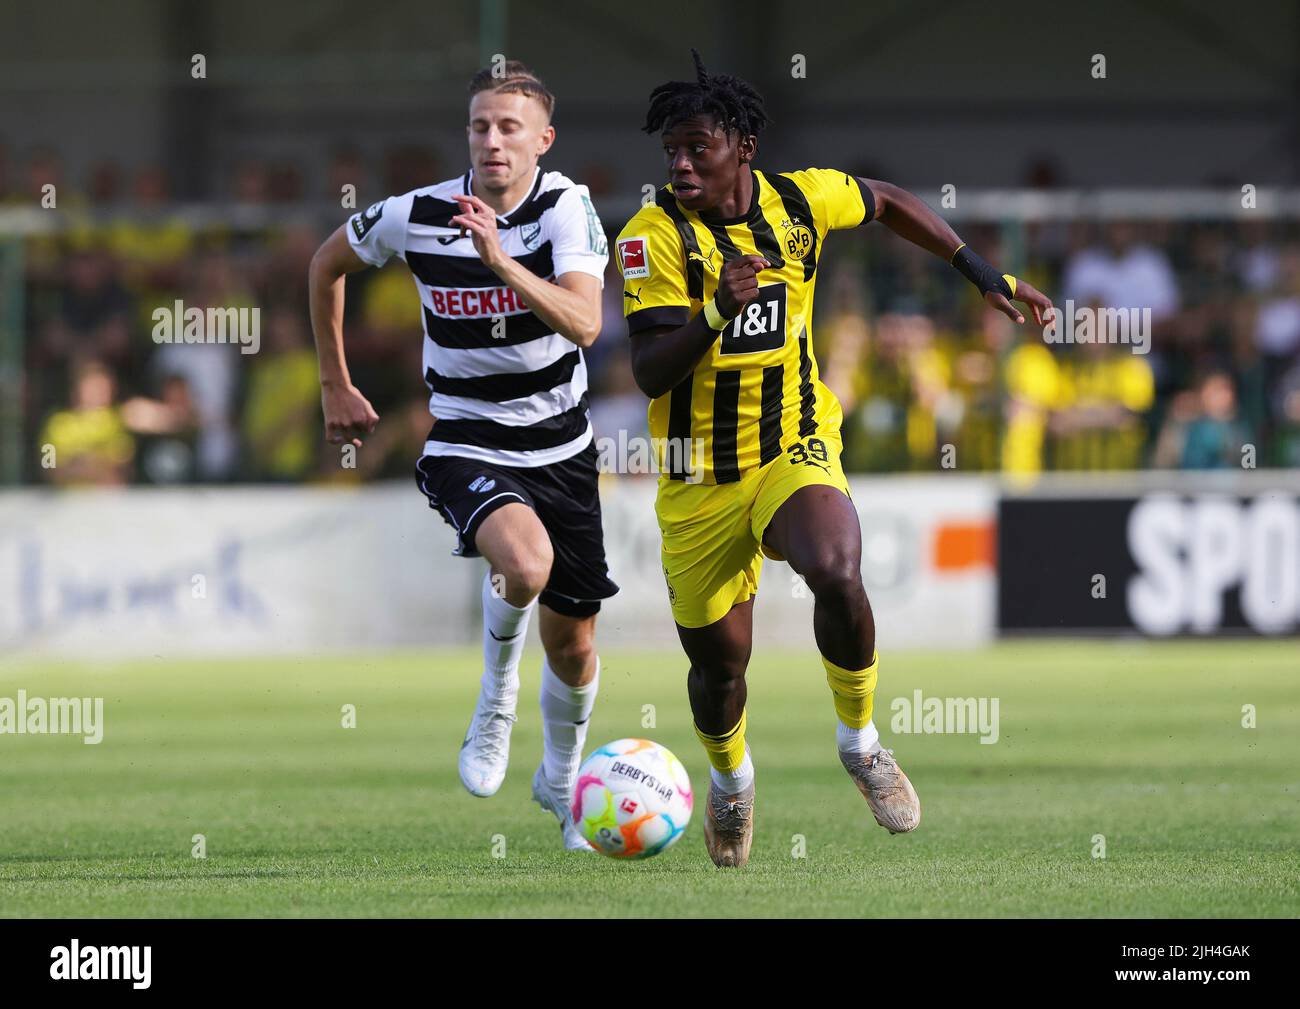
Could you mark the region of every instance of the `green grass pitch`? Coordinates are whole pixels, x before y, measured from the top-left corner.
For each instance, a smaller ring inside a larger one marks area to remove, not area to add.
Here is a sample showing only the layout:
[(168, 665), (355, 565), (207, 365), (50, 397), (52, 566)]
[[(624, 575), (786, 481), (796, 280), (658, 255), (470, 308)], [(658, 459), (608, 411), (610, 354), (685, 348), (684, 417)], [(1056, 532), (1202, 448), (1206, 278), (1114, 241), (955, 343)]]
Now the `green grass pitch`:
[[(0, 673), (0, 696), (104, 696), (106, 736), (97, 747), (72, 736), (0, 736), (0, 916), (1296, 916), (1300, 911), (1300, 667), (1295, 642), (1010, 643), (969, 654), (886, 653), (877, 694), (877, 723), (922, 796), (923, 822), (913, 835), (892, 837), (877, 825), (835, 757), (832, 708), (820, 664), (813, 652), (758, 653), (750, 671), (750, 738), (757, 769), (756, 833), (750, 866), (718, 872), (704, 853), (700, 804), (684, 838), (659, 858), (627, 863), (561, 851), (557, 824), (530, 801), (528, 787), (542, 747), (536, 701), (539, 653), (528, 652), (510, 773), (497, 797), (472, 799), (457, 782), (456, 756), (477, 687), (477, 653), (469, 650), (313, 659), (14, 664)], [(682, 757), (701, 796), (708, 776), (686, 706), (683, 659), (675, 652), (609, 652), (588, 746), (631, 734), (655, 738)], [(975, 735), (897, 735), (889, 731), (889, 702), (918, 688), (927, 696), (999, 697), (1002, 738), (983, 746)], [(357, 705), (357, 728), (340, 727), (344, 704)], [(207, 859), (191, 857), (194, 834), (206, 837)], [(643, 705), (655, 705), (656, 728), (642, 729)], [(1242, 707), (1256, 708), (1257, 728), (1242, 728)], [(1097, 834), (1105, 835), (1105, 859), (1092, 857)], [(496, 835), (504, 837), (504, 857), (493, 857)]]

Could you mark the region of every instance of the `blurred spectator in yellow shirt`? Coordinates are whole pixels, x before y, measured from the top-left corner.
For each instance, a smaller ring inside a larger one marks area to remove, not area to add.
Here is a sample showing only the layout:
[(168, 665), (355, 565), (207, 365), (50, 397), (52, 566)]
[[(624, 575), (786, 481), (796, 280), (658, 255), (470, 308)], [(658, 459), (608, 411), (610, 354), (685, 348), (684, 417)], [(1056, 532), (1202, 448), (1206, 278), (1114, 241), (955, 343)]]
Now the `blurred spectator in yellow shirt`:
[(891, 311), (877, 318), (871, 338), (864, 345), (865, 352), (853, 374), (851, 401), (854, 405), (844, 421), (845, 467), (852, 471), (910, 471), (934, 468), (939, 450), (939, 417), (949, 405), (949, 364), (935, 344), (934, 324), (925, 316)]
[(248, 475), (258, 480), (295, 481), (304, 479), (315, 470), (318, 450), (322, 437), (320, 393), (316, 355), (309, 346), (301, 315), (285, 305), (269, 311), (265, 346), (249, 368), (247, 395), (244, 407), (243, 430), (247, 452), (245, 458)]
[(174, 290), (181, 281), (186, 260), (194, 248), (195, 237), (191, 228), (178, 213), (171, 201), (170, 185), (166, 173), (159, 166), (144, 166), (136, 171), (132, 180), (132, 203), (129, 210), (116, 216), (107, 227), (108, 248), (122, 261), (124, 282), (138, 296), (152, 304), (163, 300), (162, 292)]
[(1059, 405), (1051, 423), (1054, 436), (1054, 468), (1081, 470), (1124, 470), (1142, 467), (1147, 434), (1146, 417), (1155, 403), (1155, 377), (1145, 357), (1131, 353), (1126, 346), (1103, 343), (1069, 346), (1060, 357), (1061, 393)]
[(61, 485), (122, 485), (128, 481), (135, 452), (134, 440), (123, 421), (115, 401), (115, 380), (110, 370), (99, 361), (87, 360), (74, 366), (69, 408), (55, 412), (47, 419), (40, 436), (40, 455), (43, 474), (48, 481)]

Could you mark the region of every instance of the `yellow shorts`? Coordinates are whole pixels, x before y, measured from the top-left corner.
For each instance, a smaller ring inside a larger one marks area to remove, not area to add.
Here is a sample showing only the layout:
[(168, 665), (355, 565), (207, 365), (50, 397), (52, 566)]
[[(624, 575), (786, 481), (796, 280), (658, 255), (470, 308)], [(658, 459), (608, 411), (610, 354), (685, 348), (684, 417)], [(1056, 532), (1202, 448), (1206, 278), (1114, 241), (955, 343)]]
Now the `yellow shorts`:
[(762, 546), (762, 536), (778, 508), (803, 486), (828, 485), (850, 493), (841, 465), (842, 443), (837, 429), (832, 428), (788, 445), (782, 455), (765, 466), (746, 472), (738, 482), (711, 485), (661, 479), (655, 507), (662, 536), (662, 560), (674, 620), (681, 626), (692, 628), (705, 626), (722, 618), (733, 606), (751, 598), (756, 592), (764, 553), (776, 560), (784, 559)]

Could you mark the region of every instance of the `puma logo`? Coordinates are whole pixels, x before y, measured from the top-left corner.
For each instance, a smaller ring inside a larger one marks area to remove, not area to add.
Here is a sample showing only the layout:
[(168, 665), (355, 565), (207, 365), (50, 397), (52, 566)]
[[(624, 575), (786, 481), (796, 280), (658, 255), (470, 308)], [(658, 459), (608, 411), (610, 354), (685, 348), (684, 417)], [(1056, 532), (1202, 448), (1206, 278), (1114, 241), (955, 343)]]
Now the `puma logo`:
[(638, 304), (642, 304), (642, 300), (639, 293), (641, 289), (639, 287), (635, 293), (625, 290), (623, 293), (625, 298), (631, 298)]
[(708, 268), (710, 272), (717, 272), (712, 262), (713, 258), (717, 251), (716, 247), (708, 251), (707, 256), (693, 251), (688, 253), (687, 262), (699, 262)]

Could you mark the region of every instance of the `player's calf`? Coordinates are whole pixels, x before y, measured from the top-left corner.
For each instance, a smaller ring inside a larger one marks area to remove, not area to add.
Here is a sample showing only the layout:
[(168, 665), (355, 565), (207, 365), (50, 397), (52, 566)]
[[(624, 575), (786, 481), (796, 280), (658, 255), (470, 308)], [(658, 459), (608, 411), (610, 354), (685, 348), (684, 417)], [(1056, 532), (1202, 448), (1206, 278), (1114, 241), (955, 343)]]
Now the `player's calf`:
[(870, 662), (875, 648), (875, 622), (861, 577), (861, 531), (855, 507), (845, 491), (829, 485), (810, 485), (797, 489), (779, 506), (762, 534), (765, 547), (786, 559), (814, 596), (813, 630), (821, 653), (847, 668), (860, 670)]
[(598, 692), (600, 664), (594, 641), (595, 616), (573, 617), (562, 614), (544, 605), (541, 609), (540, 632), (546, 655), (543, 663), (540, 699), (544, 735), (543, 772), (548, 783), (565, 795), (571, 794), (576, 781), (590, 719)]
[(814, 633), (820, 651), (847, 667), (864, 668), (875, 650), (875, 631), (874, 618), (862, 579), (859, 553), (850, 547), (832, 547), (827, 544), (813, 559), (798, 563), (793, 557), (791, 562), (814, 596)]
[(511, 731), (516, 718), (519, 683), (518, 670), (535, 601), (549, 577), (553, 554), (549, 538), (533, 510), (514, 502), (496, 510), (484, 520), (475, 537), (475, 546), (491, 566), (482, 588), (484, 666), (479, 697), (460, 752), (458, 764), (461, 781), (470, 793), (483, 798), (496, 793), (503, 781), (508, 767)]
[(720, 867), (742, 866), (748, 861), (753, 826), (754, 778), (753, 762), (745, 742), (745, 703), (747, 695), (745, 672), (752, 646), (752, 601), (734, 605), (724, 618), (699, 628), (678, 627), (679, 636), (692, 664), (688, 676), (688, 692), (696, 733), (705, 749), (711, 768), (711, 781), (706, 802), (705, 821), (706, 848), (714, 864)]

